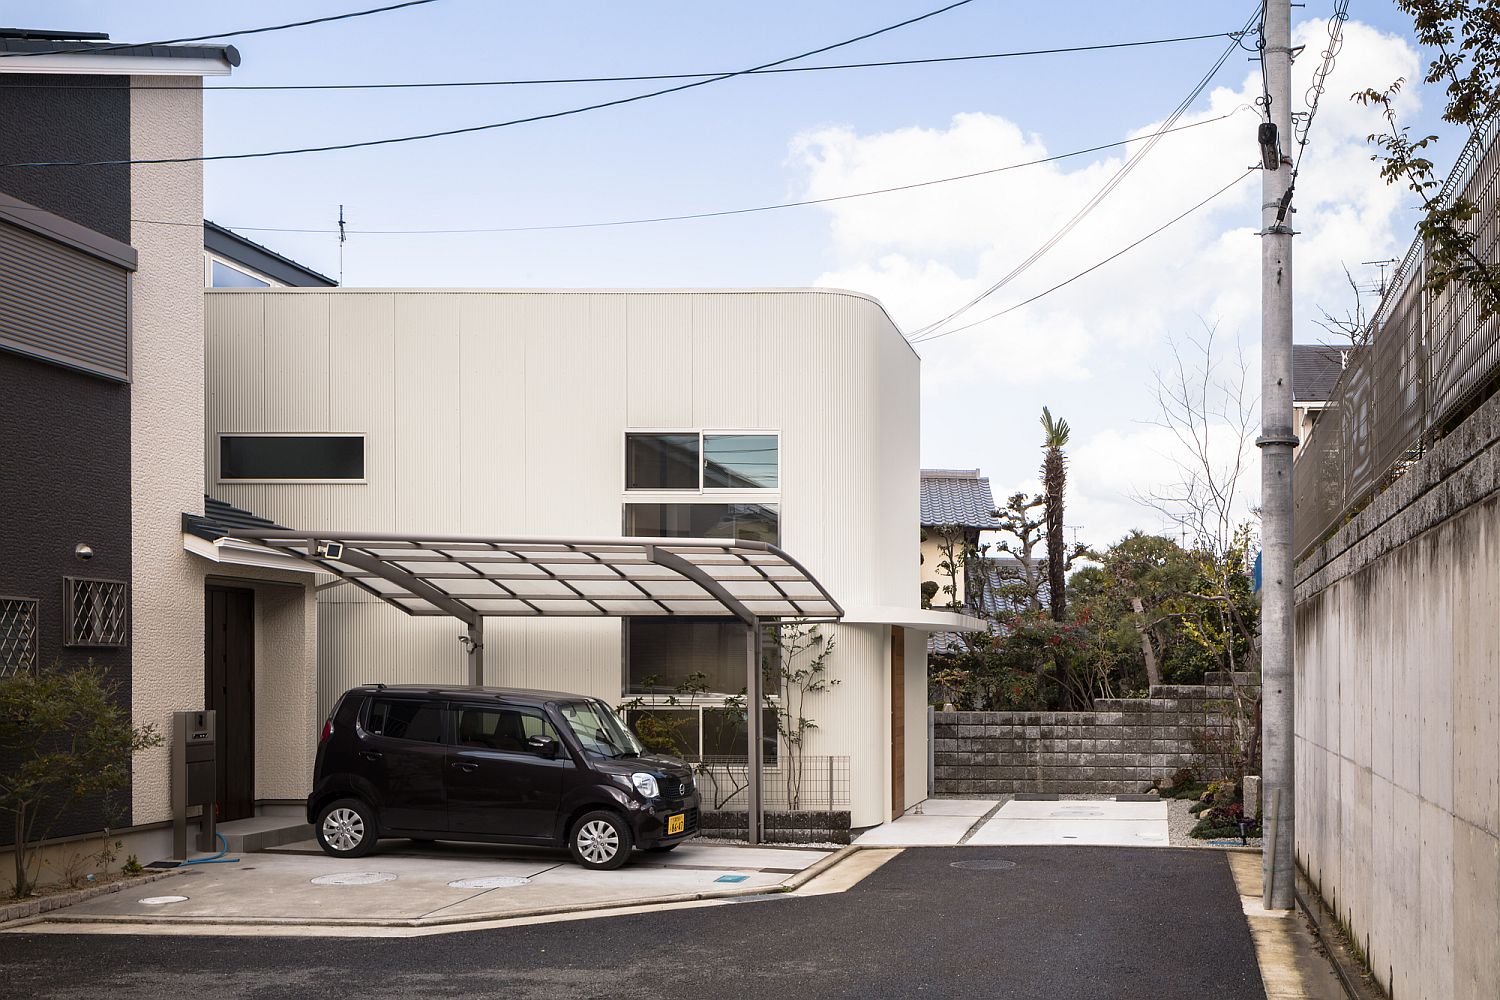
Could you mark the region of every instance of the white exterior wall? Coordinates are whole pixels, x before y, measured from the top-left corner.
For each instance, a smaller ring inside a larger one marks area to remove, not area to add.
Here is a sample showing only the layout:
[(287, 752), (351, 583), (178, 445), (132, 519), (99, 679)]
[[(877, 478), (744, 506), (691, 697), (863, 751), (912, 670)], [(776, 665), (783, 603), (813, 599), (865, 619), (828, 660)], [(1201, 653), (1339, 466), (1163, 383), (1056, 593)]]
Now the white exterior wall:
[[(665, 429), (775, 430), (780, 433), (780, 481), (779, 502), (782, 544), (845, 606), (918, 606), (918, 359), (876, 302), (853, 294), (824, 290), (608, 292), (239, 289), (207, 291), (207, 492), (294, 527), (488, 535), (617, 536), (622, 530), (624, 430)], [(462, 681), (466, 675), (457, 621), (412, 619), (345, 586), (324, 592), (319, 610), (320, 712), (345, 688), (368, 681)], [(841, 685), (808, 706), (820, 729), (809, 752), (851, 756), (853, 822), (865, 826), (885, 819), (889, 801), (889, 670), (887, 630), (877, 625), (841, 625), (829, 672)], [(487, 682), (573, 690), (619, 701), (622, 669), (618, 620), (490, 620), (486, 627)], [(365, 433), (367, 481), (361, 485), (217, 483), (217, 434), (263, 430)], [(906, 669), (922, 676), (925, 707), (925, 646)], [(908, 750), (908, 769), (925, 766), (926, 748)]]
[[(201, 510), (203, 474), (200, 417), (203, 395), (202, 314), (202, 170), (199, 162), (131, 168), (131, 217), (181, 223), (174, 225), (132, 223), (131, 240), (141, 263), (132, 280), (132, 362), (131, 413), (133, 718), (137, 725), (155, 724), (165, 738), (162, 746), (137, 756), (133, 775), (133, 823), (144, 824), (170, 819), (169, 791), (171, 712), (203, 705), (203, 569), (182, 547), (181, 512)], [(196, 156), (202, 153), (201, 79), (195, 77), (132, 77), (133, 86), (167, 89), (134, 89), (131, 96), (131, 154), (133, 158)]]

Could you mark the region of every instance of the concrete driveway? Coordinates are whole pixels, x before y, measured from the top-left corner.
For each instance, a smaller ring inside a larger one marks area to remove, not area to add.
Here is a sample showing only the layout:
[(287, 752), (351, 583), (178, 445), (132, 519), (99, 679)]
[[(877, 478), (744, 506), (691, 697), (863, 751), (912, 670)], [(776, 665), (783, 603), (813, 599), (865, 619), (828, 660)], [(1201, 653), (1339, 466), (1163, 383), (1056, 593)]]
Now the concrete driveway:
[(1022, 845), (1162, 847), (1169, 846), (1168, 809), (1166, 801), (1066, 800), (1009, 800), (1002, 805), (998, 800), (968, 799), (928, 799), (892, 821), (864, 832), (855, 842), (862, 846), (895, 846)]
[(423, 927), (687, 900), (775, 889), (808, 871), (833, 852), (813, 849), (744, 847), (691, 842), (668, 854), (638, 854), (631, 864), (612, 872), (587, 871), (573, 864), (565, 852), (448, 843), (420, 845), (397, 840), (358, 860), (329, 858), (310, 843), (242, 856), (238, 863), (195, 865), (168, 879), (94, 898), (47, 914), (45, 923), (59, 930), (93, 924)]

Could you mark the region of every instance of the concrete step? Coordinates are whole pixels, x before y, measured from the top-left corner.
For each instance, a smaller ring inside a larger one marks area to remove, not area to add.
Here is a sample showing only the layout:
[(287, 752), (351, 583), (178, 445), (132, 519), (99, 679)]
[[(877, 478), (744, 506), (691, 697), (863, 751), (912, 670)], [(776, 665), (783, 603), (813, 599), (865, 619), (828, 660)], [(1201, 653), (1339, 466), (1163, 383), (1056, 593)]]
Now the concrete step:
[(293, 815), (262, 815), (254, 817), (218, 824), (217, 831), (224, 836), (229, 852), (239, 854), (259, 852), (283, 845), (311, 839), (314, 835), (313, 826), (300, 817)]

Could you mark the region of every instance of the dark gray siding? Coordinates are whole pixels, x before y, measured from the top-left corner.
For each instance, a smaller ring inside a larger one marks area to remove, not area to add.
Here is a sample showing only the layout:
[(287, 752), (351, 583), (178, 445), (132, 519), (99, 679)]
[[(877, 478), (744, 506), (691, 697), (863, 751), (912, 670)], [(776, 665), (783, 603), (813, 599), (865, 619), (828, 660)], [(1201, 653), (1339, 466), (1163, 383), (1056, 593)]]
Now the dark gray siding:
[[(131, 650), (127, 648), (64, 648), (65, 624), (64, 576), (131, 579), (130, 486), (130, 387), (7, 352), (0, 352), (0, 594), (40, 600), (39, 665), (80, 664), (92, 659), (120, 686), (119, 702), (128, 712), (131, 702)], [(112, 815), (102, 802), (78, 804), (51, 830), (53, 837), (128, 824), (129, 789), (120, 797), (126, 813)], [(96, 555), (86, 563), (72, 554), (78, 542), (90, 545)], [(10, 824), (0, 824), (0, 843), (10, 843)]]
[[(4, 162), (130, 159), (130, 100), (129, 77), (6, 74), (6, 87), (0, 89), (0, 121), (3, 133)], [(130, 167), (124, 166), (0, 169), (0, 191), (124, 242), (130, 242)]]

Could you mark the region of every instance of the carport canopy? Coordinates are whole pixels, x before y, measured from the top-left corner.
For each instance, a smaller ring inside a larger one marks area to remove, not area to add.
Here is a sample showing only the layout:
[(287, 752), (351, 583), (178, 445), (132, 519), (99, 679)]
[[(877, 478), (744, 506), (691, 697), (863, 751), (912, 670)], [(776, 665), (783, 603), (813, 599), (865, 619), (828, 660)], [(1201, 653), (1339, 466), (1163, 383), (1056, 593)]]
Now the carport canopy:
[(413, 616), (452, 616), (473, 627), (486, 617), (618, 617), (673, 616), (736, 618), (747, 623), (763, 617), (834, 621), (844, 617), (840, 606), (805, 568), (775, 545), (754, 541), (694, 538), (494, 538), (385, 534), (312, 533), (282, 528), (253, 528), (234, 530), (235, 537), (256, 542), (344, 579)]
[[(483, 680), (483, 622), (486, 617), (669, 617), (738, 619), (748, 628), (746, 688), (749, 704), (762, 703), (762, 620), (768, 618), (834, 622), (844, 617), (843, 609), (804, 567), (773, 544), (753, 541), (697, 538), (495, 538), (302, 531), (282, 528), (249, 526), (233, 528), (233, 537), (254, 542), (339, 577), (413, 616), (451, 616), (467, 624), (471, 683)], [(748, 841), (762, 842), (762, 756), (750, 754), (747, 788)], [(762, 746), (761, 712), (746, 711), (747, 747)]]

